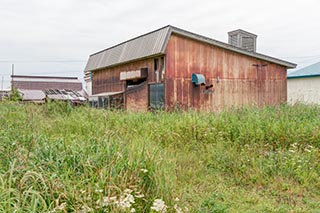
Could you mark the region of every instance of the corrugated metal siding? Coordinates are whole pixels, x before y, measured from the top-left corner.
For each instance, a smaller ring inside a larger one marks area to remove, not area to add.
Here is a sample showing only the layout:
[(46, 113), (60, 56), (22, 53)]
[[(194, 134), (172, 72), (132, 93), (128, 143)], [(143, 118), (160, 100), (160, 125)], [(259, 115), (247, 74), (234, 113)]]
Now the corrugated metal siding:
[(161, 51), (166, 39), (167, 35), (169, 31), (170, 27), (169, 26), (153, 32), (152, 32), (120, 44), (95, 54), (91, 55), (86, 66), (85, 71), (90, 71), (101, 68), (108, 67), (114, 65), (119, 64), (130, 61), (155, 55), (163, 53)]
[[(165, 99), (167, 108), (171, 108), (177, 105), (182, 108), (193, 108), (199, 110), (220, 110), (226, 107), (245, 105), (256, 105), (261, 106), (278, 104), (286, 102), (286, 68), (278, 65), (247, 56), (228, 50), (206, 44), (201, 42), (177, 35), (172, 35), (167, 46), (166, 57), (166, 73), (165, 88), (166, 94)], [(191, 82), (191, 77), (192, 73), (199, 73), (205, 76), (207, 85), (213, 84), (214, 93), (210, 94), (204, 94), (204, 87), (194, 87)], [(268, 64), (268, 66), (256, 68), (252, 64)], [(216, 82), (219, 77), (219, 83)]]

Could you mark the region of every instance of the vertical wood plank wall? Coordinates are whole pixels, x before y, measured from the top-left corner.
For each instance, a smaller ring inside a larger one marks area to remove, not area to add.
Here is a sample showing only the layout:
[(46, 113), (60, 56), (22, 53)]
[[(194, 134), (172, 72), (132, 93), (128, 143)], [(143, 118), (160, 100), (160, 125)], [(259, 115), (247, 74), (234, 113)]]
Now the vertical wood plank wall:
[[(172, 34), (166, 49), (165, 97), (165, 102), (167, 109), (178, 105), (183, 108), (193, 108), (199, 110), (220, 110), (226, 107), (245, 105), (256, 105), (260, 106), (267, 105), (275, 105), (286, 102), (287, 98), (286, 67), (257, 59), (194, 40), (178, 35)], [(213, 84), (214, 94), (203, 94), (204, 87), (194, 87), (191, 81), (191, 77), (192, 73), (204, 74), (207, 84)], [(256, 68), (253, 64), (267, 64), (267, 66)]]
[(125, 108), (131, 111), (146, 111), (148, 108), (148, 83), (152, 83), (156, 82), (156, 78), (154, 70), (154, 60), (153, 58), (147, 59), (117, 66), (96, 71), (93, 72), (92, 89), (92, 95), (108, 92), (112, 92), (125, 91), (126, 83), (125, 81), (120, 81), (120, 72), (138, 70), (142, 68), (148, 68), (148, 75), (147, 82), (141, 90), (141, 87), (138, 91), (125, 94)]

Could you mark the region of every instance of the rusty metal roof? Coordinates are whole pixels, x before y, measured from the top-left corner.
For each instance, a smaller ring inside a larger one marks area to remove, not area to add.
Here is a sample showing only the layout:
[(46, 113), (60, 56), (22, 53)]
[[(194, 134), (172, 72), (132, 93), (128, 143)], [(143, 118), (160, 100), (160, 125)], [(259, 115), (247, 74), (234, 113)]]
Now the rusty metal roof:
[(231, 45), (226, 43), (222, 42), (197, 34), (175, 27), (170, 25), (151, 32), (132, 39), (124, 42), (117, 45), (93, 54), (89, 58), (86, 66), (84, 71), (93, 71), (99, 69), (108, 67), (136, 60), (150, 57), (165, 54), (165, 50), (170, 37), (172, 33), (173, 33), (203, 42), (226, 49), (242, 54), (263, 60), (284, 66), (288, 68), (295, 68), (296, 64), (272, 57), (268, 56), (255, 52), (251, 52)]
[(89, 71), (122, 63), (156, 55), (161, 53), (164, 44), (170, 28), (169, 27), (165, 27), (160, 29), (138, 37), (122, 43), (99, 52), (91, 55), (88, 61), (86, 66), (85, 71)]

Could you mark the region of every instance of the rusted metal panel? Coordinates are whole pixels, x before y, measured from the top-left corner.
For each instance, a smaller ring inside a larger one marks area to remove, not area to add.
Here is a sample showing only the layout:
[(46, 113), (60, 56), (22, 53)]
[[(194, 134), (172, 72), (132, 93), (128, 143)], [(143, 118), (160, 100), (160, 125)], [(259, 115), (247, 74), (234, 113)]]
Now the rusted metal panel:
[[(286, 67), (278, 65), (213, 46), (188, 38), (177, 35), (172, 35), (168, 43), (166, 51), (166, 77), (165, 84), (167, 109), (177, 104), (184, 106), (189, 106), (195, 109), (208, 110), (214, 110), (226, 107), (246, 105), (258, 105), (258, 106), (278, 104), (282, 103), (286, 101)], [(214, 93), (206, 93), (204, 87), (194, 87), (191, 83), (191, 77), (192, 73), (197, 73), (205, 75), (207, 84), (213, 84)]]
[(126, 109), (129, 111), (147, 111), (148, 109), (148, 85), (147, 83), (143, 83), (143, 84), (138, 86), (138, 88), (131, 91), (128, 91), (126, 94)]

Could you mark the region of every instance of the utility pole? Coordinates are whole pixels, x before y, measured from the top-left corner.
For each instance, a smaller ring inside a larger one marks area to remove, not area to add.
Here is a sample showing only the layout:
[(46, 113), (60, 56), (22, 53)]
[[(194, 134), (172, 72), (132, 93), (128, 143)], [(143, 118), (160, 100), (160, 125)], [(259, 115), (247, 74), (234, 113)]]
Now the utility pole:
[(11, 82), (11, 91), (13, 91), (13, 82), (14, 68), (14, 64), (12, 64), (12, 69)]

